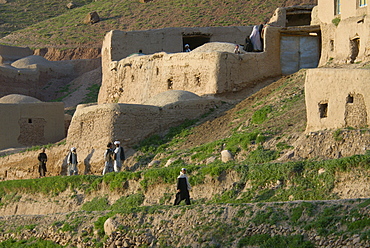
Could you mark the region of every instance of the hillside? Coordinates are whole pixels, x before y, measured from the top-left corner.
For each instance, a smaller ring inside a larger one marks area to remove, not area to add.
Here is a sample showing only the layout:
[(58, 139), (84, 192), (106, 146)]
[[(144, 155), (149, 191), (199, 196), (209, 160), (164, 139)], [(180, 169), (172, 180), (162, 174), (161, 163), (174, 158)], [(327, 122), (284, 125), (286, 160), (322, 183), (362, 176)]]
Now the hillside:
[[(271, 17), (276, 8), (280, 7), (304, 4), (315, 4), (316, 0), (302, 0), (251, 1), (235, 0), (193, 0), (189, 1), (177, 0), (158, 0), (142, 3), (138, 0), (120, 0), (110, 1), (102, 0), (96, 1), (86, 0), (74, 1), (77, 7), (69, 10), (66, 2), (51, 0), (41, 2), (33, 0), (21, 1), (15, 0), (0, 4), (0, 13), (6, 13), (1, 15), (0, 28), (0, 43), (21, 46), (26, 46), (34, 48), (51, 47), (65, 48), (88, 47), (100, 48), (105, 33), (111, 30), (141, 30), (171, 27), (184, 27), (231, 26), (254, 25), (263, 23)], [(95, 10), (100, 17), (101, 21), (92, 25), (82, 23), (87, 14)]]
[[(306, 133), (305, 69), (292, 75), (260, 82), (258, 87), (244, 91), (222, 95), (223, 103), (198, 119), (189, 120), (160, 134), (150, 137), (133, 147), (128, 147), (123, 172), (101, 175), (104, 162), (102, 157), (91, 159), (93, 152), (81, 159), (79, 176), (64, 176), (66, 151), (70, 149), (65, 140), (47, 146), (47, 176), (39, 179), (37, 157), (41, 147), (32, 147), (11, 155), (0, 154), (0, 196), (0, 247), (127, 247), (131, 248), (158, 247), (277, 247), (370, 247), (370, 152), (370, 131), (367, 127), (359, 129), (350, 128)], [(212, 26), (251, 25), (266, 21), (277, 7), (311, 3), (292, 0), (288, 1), (194, 0), (189, 1), (171, 0), (156, 0), (141, 4), (139, 0), (113, 1), (75, 1), (77, 8), (67, 9), (66, 2), (49, 0), (44, 2), (11, 0), (0, 4), (0, 21), (1, 43), (26, 46), (34, 48), (49, 47), (61, 49), (86, 47), (100, 48), (103, 35), (111, 29), (131, 30), (183, 26)], [(93, 102), (98, 88), (91, 85), (101, 72), (96, 70), (68, 85), (66, 100), (71, 107), (82, 101)], [(191, 187), (191, 206), (173, 206), (177, 176), (182, 167), (187, 167)], [(90, 11), (97, 11), (103, 20), (95, 24), (82, 24), (84, 18)], [(222, 150), (231, 151), (231, 159), (223, 161)], [(75, 90), (81, 87), (84, 92), (80, 94)], [(5, 178), (21, 180), (1, 180)]]
[[(369, 197), (369, 153), (331, 160), (292, 158), (283, 164), (285, 155), (295, 151), (302, 138), (308, 147), (311, 140), (303, 133), (305, 126), (304, 82), (305, 70), (280, 79), (238, 103), (230, 101), (194, 122), (185, 123), (163, 135), (150, 138), (141, 143), (125, 163), (127, 171), (100, 176), (102, 161), (97, 164), (91, 164), (91, 174), (71, 177), (59, 176), (61, 168), (58, 159), (68, 148), (62, 143), (48, 148), (48, 178), (0, 181), (1, 214), (0, 227), (4, 232), (0, 237), (5, 247), (18, 247), (22, 239), (28, 239), (27, 244), (56, 247), (60, 245), (105, 247), (121, 244), (125, 247), (184, 247), (184, 242), (190, 247), (256, 247), (319, 247), (365, 247), (369, 245), (369, 201), (365, 199), (350, 200)], [(190, 175), (192, 206), (172, 207), (175, 181), (181, 167), (186, 167)], [(35, 177), (38, 172), (28, 165), (38, 153), (38, 149), (2, 158), (0, 162), (12, 165), (8, 173), (25, 174), (33, 170)], [(320, 135), (329, 139), (343, 135), (358, 137), (369, 134), (368, 129), (360, 130), (323, 131)], [(223, 164), (220, 160), (221, 149), (229, 149), (236, 159)], [(325, 150), (326, 143), (322, 146), (314, 141), (311, 145)], [(330, 143), (347, 144), (342, 139)]]

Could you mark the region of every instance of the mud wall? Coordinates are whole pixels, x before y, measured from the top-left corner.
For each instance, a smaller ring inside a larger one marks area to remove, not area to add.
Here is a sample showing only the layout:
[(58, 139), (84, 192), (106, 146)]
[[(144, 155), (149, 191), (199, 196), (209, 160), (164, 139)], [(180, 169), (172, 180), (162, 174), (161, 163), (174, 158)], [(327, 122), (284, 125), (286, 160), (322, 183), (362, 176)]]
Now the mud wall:
[[(202, 100), (178, 102), (161, 107), (145, 105), (125, 104), (109, 104), (87, 105), (79, 105), (73, 117), (68, 131), (67, 144), (70, 147), (76, 147), (78, 153), (81, 158), (85, 158), (81, 163), (88, 167), (99, 161), (102, 167), (103, 162), (103, 154), (109, 141), (120, 140), (122, 145), (126, 151), (136, 144), (140, 141), (154, 134), (159, 134), (165, 131), (169, 128), (180, 124), (186, 119), (194, 119), (207, 112), (212, 108), (216, 107), (221, 102), (212, 100), (200, 99)], [(88, 170), (94, 173), (101, 173), (102, 168), (93, 166)]]
[[(342, 63), (352, 63), (361, 61), (364, 62), (370, 60), (370, 22), (369, 20), (370, 8), (357, 6), (359, 1), (342, 1), (341, 6), (341, 15), (335, 15), (334, 1), (323, 0), (325, 1), (319, 1), (318, 8), (318, 17), (321, 22), (322, 40), (322, 53), (320, 62), (320, 66), (326, 65), (326, 64), (331, 62)], [(339, 22), (339, 24), (335, 25), (335, 21)]]
[[(279, 28), (267, 27), (265, 31), (265, 51), (260, 53), (237, 54), (225, 52), (198, 52), (169, 54), (165, 53), (158, 53), (151, 55), (130, 57), (119, 60), (115, 60), (125, 55), (126, 48), (122, 48), (118, 45), (120, 42), (125, 43), (123, 33), (117, 32), (111, 32), (107, 34), (103, 43), (102, 54), (102, 63), (103, 73), (102, 86), (99, 93), (98, 103), (133, 103), (140, 104), (157, 94), (171, 89), (189, 91), (199, 95), (212, 95), (238, 91), (247, 87), (253, 87), (258, 81), (271, 77), (275, 77), (281, 74), (280, 61), (280, 37)], [(237, 32), (231, 27), (225, 35), (233, 31), (237, 33), (229, 38), (235, 37), (236, 43), (243, 43), (247, 32)], [(176, 49), (169, 46), (168, 51), (181, 51), (181, 46), (176, 45)], [(219, 37), (218, 41), (223, 40)]]
[(4, 130), (0, 134), (0, 149), (12, 147), (19, 147), (45, 144), (57, 142), (64, 138), (64, 103), (21, 103), (19, 104), (0, 104), (0, 116), (2, 116), (0, 123), (0, 130)]
[(370, 75), (370, 70), (358, 69), (329, 69), (322, 68), (318, 69), (311, 69), (307, 71), (305, 85), (305, 93), (307, 113), (307, 123), (306, 132), (320, 130), (341, 128), (350, 126), (357, 128), (366, 127), (369, 123), (368, 111), (370, 108), (370, 91), (367, 86)]

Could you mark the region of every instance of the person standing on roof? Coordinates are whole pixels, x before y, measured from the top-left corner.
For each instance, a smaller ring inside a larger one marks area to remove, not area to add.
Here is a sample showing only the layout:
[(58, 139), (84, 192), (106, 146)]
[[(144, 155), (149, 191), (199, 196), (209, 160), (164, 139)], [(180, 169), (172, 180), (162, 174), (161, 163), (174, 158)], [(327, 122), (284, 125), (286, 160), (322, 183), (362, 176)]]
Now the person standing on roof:
[(262, 46), (261, 37), (258, 26), (256, 24), (253, 28), (252, 32), (249, 37), (250, 37), (251, 40), (253, 45), (253, 51), (256, 52), (261, 52), (262, 50)]
[(114, 171), (119, 173), (122, 167), (122, 163), (125, 159), (125, 156), (123, 147), (120, 146), (120, 142), (119, 141), (115, 141), (114, 144), (116, 147), (114, 151)]

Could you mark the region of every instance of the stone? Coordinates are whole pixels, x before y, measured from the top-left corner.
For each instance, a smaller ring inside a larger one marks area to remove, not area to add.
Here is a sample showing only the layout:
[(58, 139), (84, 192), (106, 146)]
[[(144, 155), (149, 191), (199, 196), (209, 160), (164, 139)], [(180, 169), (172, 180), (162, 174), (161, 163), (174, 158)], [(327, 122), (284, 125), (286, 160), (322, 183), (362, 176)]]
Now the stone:
[(148, 164), (148, 168), (154, 167), (160, 164), (161, 161), (159, 160), (153, 160)]
[(68, 9), (72, 9), (78, 6), (73, 2), (69, 2), (66, 6)]
[(109, 236), (110, 235), (116, 230), (118, 225), (116, 221), (112, 218), (109, 218), (105, 221), (104, 226), (104, 230), (105, 234)]
[(223, 150), (221, 153), (221, 158), (222, 162), (227, 162), (233, 160), (233, 156), (229, 150)]
[(170, 158), (165, 165), (165, 167), (166, 167), (170, 166), (173, 162), (177, 160), (176, 158)]
[(91, 12), (85, 17), (84, 22), (86, 24), (92, 24), (96, 23), (100, 21), (100, 18), (97, 12), (96, 11), (92, 11), (94, 12)]
[(216, 156), (212, 156), (206, 159), (206, 163), (207, 165), (214, 162), (215, 160), (216, 162), (217, 157)]
[(326, 172), (327, 171), (323, 168), (320, 168), (318, 171), (319, 176), (320, 175)]
[(121, 240), (117, 240), (116, 242), (115, 240), (115, 245), (118, 246), (122, 246), (123, 244)]

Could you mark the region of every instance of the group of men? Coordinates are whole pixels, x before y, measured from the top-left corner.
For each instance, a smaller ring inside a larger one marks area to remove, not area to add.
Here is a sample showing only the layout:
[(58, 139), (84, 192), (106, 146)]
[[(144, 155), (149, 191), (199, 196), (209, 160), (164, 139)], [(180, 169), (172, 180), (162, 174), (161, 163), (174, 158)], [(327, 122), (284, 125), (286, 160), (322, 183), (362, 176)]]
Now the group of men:
[(104, 154), (105, 165), (102, 174), (105, 175), (106, 173), (113, 172), (120, 172), (120, 171), (122, 167), (122, 163), (125, 159), (125, 155), (123, 147), (120, 146), (120, 142), (118, 141), (114, 141), (114, 143), (110, 142), (107, 144), (107, 148)]
[[(119, 172), (122, 167), (122, 163), (125, 159), (125, 155), (123, 147), (121, 147), (119, 141), (114, 141), (114, 143), (110, 142), (108, 143), (107, 148), (104, 154), (105, 166), (104, 164), (103, 175), (110, 172)], [(78, 161), (77, 156), (77, 151), (76, 147), (72, 147), (69, 152), (66, 158), (67, 166), (67, 175), (69, 176), (74, 175), (78, 175), (78, 169), (77, 165)], [(42, 149), (38, 156), (39, 166), (39, 173), (40, 177), (44, 177), (47, 171), (46, 164), (47, 160), (47, 156), (45, 152), (45, 148)]]
[[(107, 143), (107, 148), (104, 153), (104, 157), (105, 163), (104, 168), (102, 174), (104, 175), (110, 172), (119, 172), (122, 167), (122, 163), (125, 159), (125, 155), (123, 147), (121, 147), (119, 141), (115, 141)], [(179, 205), (182, 200), (185, 200), (186, 205), (190, 205), (190, 196), (189, 191), (191, 188), (186, 172), (188, 171), (183, 167), (177, 179), (177, 191), (175, 200), (173, 205)], [(77, 162), (78, 164), (77, 155), (77, 151), (76, 147), (72, 147), (69, 152), (66, 159), (67, 165), (67, 176), (78, 175), (78, 171)], [(44, 177), (46, 173), (47, 169), (46, 168), (47, 157), (44, 147), (41, 152), (38, 156), (39, 164), (39, 169), (40, 177)]]

